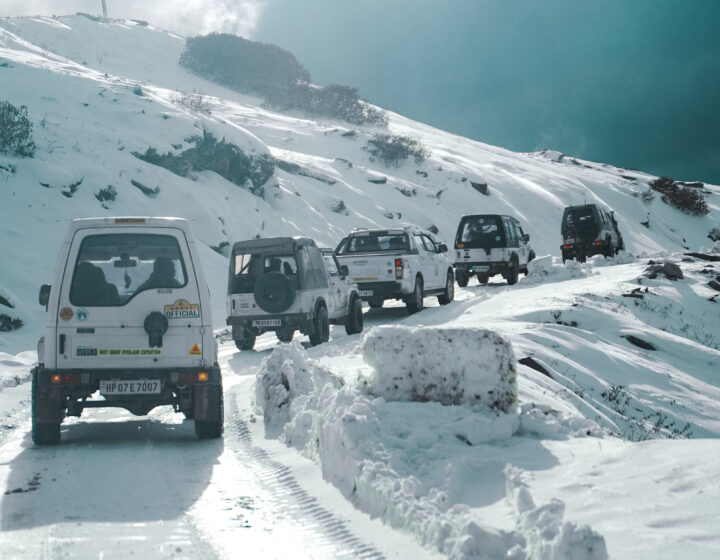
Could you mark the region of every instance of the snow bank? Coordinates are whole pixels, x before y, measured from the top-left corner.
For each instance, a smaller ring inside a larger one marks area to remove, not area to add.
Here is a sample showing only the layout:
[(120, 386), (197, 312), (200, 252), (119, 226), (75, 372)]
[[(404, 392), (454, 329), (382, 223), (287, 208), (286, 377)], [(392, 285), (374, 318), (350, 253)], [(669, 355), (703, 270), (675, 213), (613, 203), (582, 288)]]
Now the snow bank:
[(578, 278), (588, 277), (591, 267), (583, 265), (576, 261), (567, 261), (563, 264), (554, 263), (552, 255), (548, 255), (531, 260), (528, 264), (528, 273), (519, 282), (535, 284), (545, 282), (554, 282)]
[(526, 537), (526, 545), (523, 555), (516, 556), (515, 551), (511, 550), (507, 557), (545, 559), (602, 560), (608, 558), (606, 544), (604, 538), (587, 526), (578, 527), (572, 522), (563, 522), (565, 503), (554, 498), (549, 504), (537, 507), (523, 479), (524, 470), (509, 465), (505, 470), (508, 499), (515, 508), (518, 522), (518, 529)]
[[(265, 418), (266, 433), (284, 441), (320, 463), (324, 477), (362, 510), (394, 527), (413, 533), (419, 541), (453, 559), (488, 558), (574, 558), (593, 560), (604, 556), (583, 551), (601, 551), (605, 541), (586, 528), (576, 529), (573, 524), (563, 523), (564, 503), (557, 501), (536, 509), (525, 487), (522, 492), (522, 507), (513, 507), (517, 528), (509, 531), (489, 527), (475, 519), (465, 493), (476, 481), (477, 473), (492, 467), (502, 477), (502, 464), (476, 446), (499, 442), (503, 447), (520, 425), (518, 414), (507, 414), (477, 405), (446, 406), (438, 402), (417, 402), (391, 401), (370, 395), (362, 377), (356, 383), (346, 382), (311, 358), (298, 341), (278, 346), (263, 362), (256, 379), (256, 402)], [(432, 338), (422, 329), (394, 329), (393, 334), (386, 328), (363, 344), (375, 359), (391, 350), (385, 340), (403, 341), (403, 355), (419, 352), (413, 341), (428, 343)], [(488, 332), (475, 330), (472, 347), (475, 365), (485, 360), (495, 364), (512, 363), (512, 351), (504, 340)], [(469, 329), (442, 329), (442, 337), (455, 352), (455, 361), (467, 366), (470, 361), (453, 344), (468, 343)], [(491, 340), (502, 350), (488, 352)], [(406, 396), (411, 393), (390, 391), (392, 396)], [(396, 354), (395, 362), (411, 364)], [(514, 492), (520, 483), (506, 484)], [(506, 497), (519, 503), (511, 491)]]
[(37, 363), (37, 355), (35, 351), (26, 351), (16, 355), (0, 352), (0, 391), (7, 387), (14, 387), (29, 380), (32, 367)]
[(432, 401), (444, 404), (474, 404), (479, 403), (508, 412), (517, 400), (517, 384), (515, 359), (511, 344), (495, 332), (481, 329), (457, 327), (434, 328), (388, 325), (374, 328), (364, 336), (361, 347), (365, 361), (374, 368), (374, 373), (366, 382), (367, 391), (374, 396), (380, 396), (390, 401)]

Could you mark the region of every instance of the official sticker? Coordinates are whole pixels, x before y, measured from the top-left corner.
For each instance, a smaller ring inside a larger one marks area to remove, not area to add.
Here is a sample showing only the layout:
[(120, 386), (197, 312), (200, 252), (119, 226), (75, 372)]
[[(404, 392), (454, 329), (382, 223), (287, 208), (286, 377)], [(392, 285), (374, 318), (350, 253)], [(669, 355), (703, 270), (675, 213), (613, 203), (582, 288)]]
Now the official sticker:
[(197, 343), (195, 343), (193, 347), (191, 349), (189, 353), (191, 355), (200, 355), (202, 354), (202, 350), (201, 349)]
[(199, 311), (199, 304), (192, 304), (184, 299), (178, 299), (172, 304), (164, 306), (164, 311), (166, 318), (170, 319), (187, 318), (196, 318), (200, 316)]
[(162, 355), (162, 348), (142, 348), (120, 349), (115, 348), (111, 349), (104, 348), (104, 349), (97, 349), (97, 355), (103, 357), (137, 357), (160, 356)]
[(66, 321), (67, 321), (73, 318), (74, 314), (72, 308), (68, 307), (62, 307), (59, 313), (60, 318)]
[(79, 308), (76, 312), (76, 317), (78, 321), (83, 322), (87, 320), (89, 313), (87, 309), (83, 308)]
[(98, 352), (98, 348), (78, 346), (76, 350), (76, 357), (92, 357), (97, 356)]
[(126, 217), (128, 218), (115, 218), (114, 223), (120, 225), (131, 225), (146, 224), (146, 218)]

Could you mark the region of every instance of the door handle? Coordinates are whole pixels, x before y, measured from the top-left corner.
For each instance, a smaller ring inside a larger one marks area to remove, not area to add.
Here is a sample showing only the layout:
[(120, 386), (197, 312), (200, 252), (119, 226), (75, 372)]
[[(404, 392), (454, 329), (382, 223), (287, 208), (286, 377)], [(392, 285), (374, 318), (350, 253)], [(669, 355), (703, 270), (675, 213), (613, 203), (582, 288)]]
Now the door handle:
[(59, 353), (61, 354), (65, 354), (65, 347), (66, 335), (64, 334), (60, 334), (59, 337)]

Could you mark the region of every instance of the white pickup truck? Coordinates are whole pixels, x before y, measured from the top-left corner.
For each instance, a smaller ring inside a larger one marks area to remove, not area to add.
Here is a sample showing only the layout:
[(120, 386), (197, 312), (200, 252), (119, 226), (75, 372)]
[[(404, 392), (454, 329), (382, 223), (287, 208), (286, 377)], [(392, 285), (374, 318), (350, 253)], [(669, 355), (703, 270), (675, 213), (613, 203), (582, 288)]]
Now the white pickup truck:
[(381, 307), (386, 299), (403, 300), (411, 314), (423, 309), (423, 300), (426, 296), (437, 295), (439, 303), (443, 305), (450, 303), (454, 297), (454, 273), (447, 246), (435, 238), (431, 233), (414, 226), (390, 229), (355, 229), (340, 242), (335, 251), (339, 262), (348, 267), (350, 277), (358, 284), (360, 297), (372, 307)]

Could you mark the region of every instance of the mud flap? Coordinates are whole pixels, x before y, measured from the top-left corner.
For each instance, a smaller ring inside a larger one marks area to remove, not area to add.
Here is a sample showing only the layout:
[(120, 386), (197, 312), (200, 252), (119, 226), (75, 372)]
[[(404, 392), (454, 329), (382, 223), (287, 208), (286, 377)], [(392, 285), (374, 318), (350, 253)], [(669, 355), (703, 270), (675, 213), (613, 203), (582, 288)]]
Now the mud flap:
[(194, 417), (196, 421), (205, 421), (216, 422), (221, 419), (222, 401), (222, 385), (196, 385), (194, 389)]

